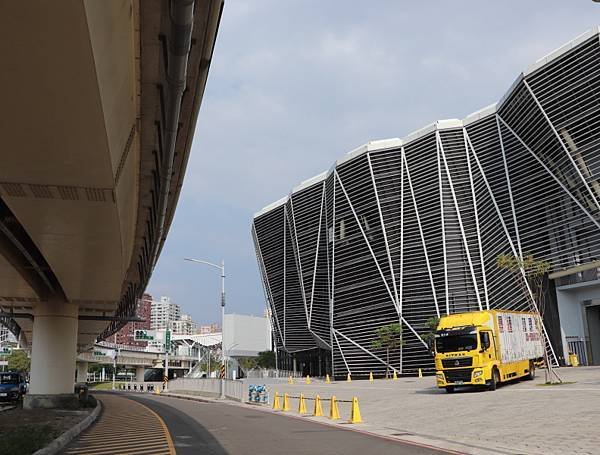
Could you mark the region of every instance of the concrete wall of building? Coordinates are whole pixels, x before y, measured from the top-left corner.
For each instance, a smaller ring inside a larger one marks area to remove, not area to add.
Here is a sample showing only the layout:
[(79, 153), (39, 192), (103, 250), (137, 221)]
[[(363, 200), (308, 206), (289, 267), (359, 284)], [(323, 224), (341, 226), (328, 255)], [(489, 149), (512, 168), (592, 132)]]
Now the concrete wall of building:
[(594, 339), (600, 340), (600, 329), (596, 333), (595, 326), (591, 327), (591, 332), (588, 333), (588, 325), (585, 308), (582, 304), (586, 301), (596, 300), (600, 299), (600, 282), (595, 281), (593, 282), (576, 284), (557, 288), (557, 299), (565, 354), (565, 358), (568, 358), (568, 341), (577, 338), (583, 340), (590, 336), (590, 342)]
[(270, 327), (268, 319), (263, 316), (255, 316), (235, 314), (226, 314), (223, 334), (225, 350), (229, 356), (256, 356), (259, 351), (271, 350), (270, 331)]
[(590, 364), (596, 365), (600, 365), (600, 304), (585, 307), (586, 313), (585, 313), (588, 326), (588, 332), (590, 340), (591, 360)]

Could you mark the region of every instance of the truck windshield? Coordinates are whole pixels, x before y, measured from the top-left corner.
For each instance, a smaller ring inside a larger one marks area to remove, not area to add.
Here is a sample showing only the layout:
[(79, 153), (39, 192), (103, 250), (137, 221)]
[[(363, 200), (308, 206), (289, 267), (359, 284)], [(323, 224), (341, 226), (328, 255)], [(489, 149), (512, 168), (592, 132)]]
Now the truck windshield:
[(436, 348), (437, 352), (444, 353), (450, 352), (465, 351), (476, 349), (477, 345), (477, 339), (476, 334), (462, 334), (458, 335), (452, 335), (436, 337)]
[(15, 374), (0, 374), (0, 384), (18, 384), (19, 382), (19, 376)]

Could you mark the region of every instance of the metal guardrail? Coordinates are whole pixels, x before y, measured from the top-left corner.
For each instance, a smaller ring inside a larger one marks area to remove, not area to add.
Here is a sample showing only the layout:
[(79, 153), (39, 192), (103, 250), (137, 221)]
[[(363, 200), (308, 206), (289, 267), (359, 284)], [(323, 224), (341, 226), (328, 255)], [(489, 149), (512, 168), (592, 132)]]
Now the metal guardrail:
[(117, 389), (122, 391), (145, 392), (154, 392), (159, 388), (162, 392), (163, 386), (163, 382), (127, 382), (125, 383), (121, 383), (117, 385)]
[(298, 378), (303, 377), (301, 372), (295, 371), (285, 370), (265, 369), (257, 368), (255, 369), (247, 370), (245, 373), (247, 378), (252, 379), (275, 378), (289, 378), (290, 376), (294, 378)]
[[(167, 385), (168, 392), (179, 392), (216, 397), (221, 395), (221, 379), (193, 378), (180, 378), (169, 381)], [(117, 388), (122, 391), (141, 392), (155, 392), (158, 390), (161, 392), (165, 391), (165, 384), (161, 382), (129, 382), (119, 384)], [(246, 398), (243, 381), (226, 379), (224, 382), (224, 394), (226, 398), (240, 401), (244, 401)]]

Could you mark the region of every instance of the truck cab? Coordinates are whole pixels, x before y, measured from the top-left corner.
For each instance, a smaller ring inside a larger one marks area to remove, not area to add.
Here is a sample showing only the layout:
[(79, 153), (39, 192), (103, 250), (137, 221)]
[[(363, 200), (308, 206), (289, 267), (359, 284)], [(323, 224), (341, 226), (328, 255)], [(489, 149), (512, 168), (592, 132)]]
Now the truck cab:
[(441, 329), (435, 333), (435, 353), (436, 377), (438, 387), (443, 387), (449, 392), (453, 392), (455, 386), (472, 385), (489, 386), (494, 380), (492, 372), (493, 366), (498, 363), (493, 333), (488, 327), (468, 325)]

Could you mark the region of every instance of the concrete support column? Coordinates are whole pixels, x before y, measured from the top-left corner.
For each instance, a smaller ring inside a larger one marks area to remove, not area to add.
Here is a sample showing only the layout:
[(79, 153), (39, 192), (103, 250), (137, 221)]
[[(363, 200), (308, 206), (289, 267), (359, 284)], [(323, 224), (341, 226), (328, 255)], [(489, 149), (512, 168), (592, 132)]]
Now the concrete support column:
[(145, 367), (143, 366), (137, 366), (136, 369), (136, 382), (144, 382)]
[(30, 386), (24, 401), (24, 407), (28, 408), (39, 407), (75, 407), (78, 401), (74, 393), (74, 376), (77, 346), (78, 318), (78, 309), (77, 305), (64, 302), (39, 302), (34, 309), (33, 338), (31, 360)]
[(77, 361), (77, 374), (76, 378), (77, 382), (79, 382), (83, 383), (87, 382), (88, 362), (84, 361)]

